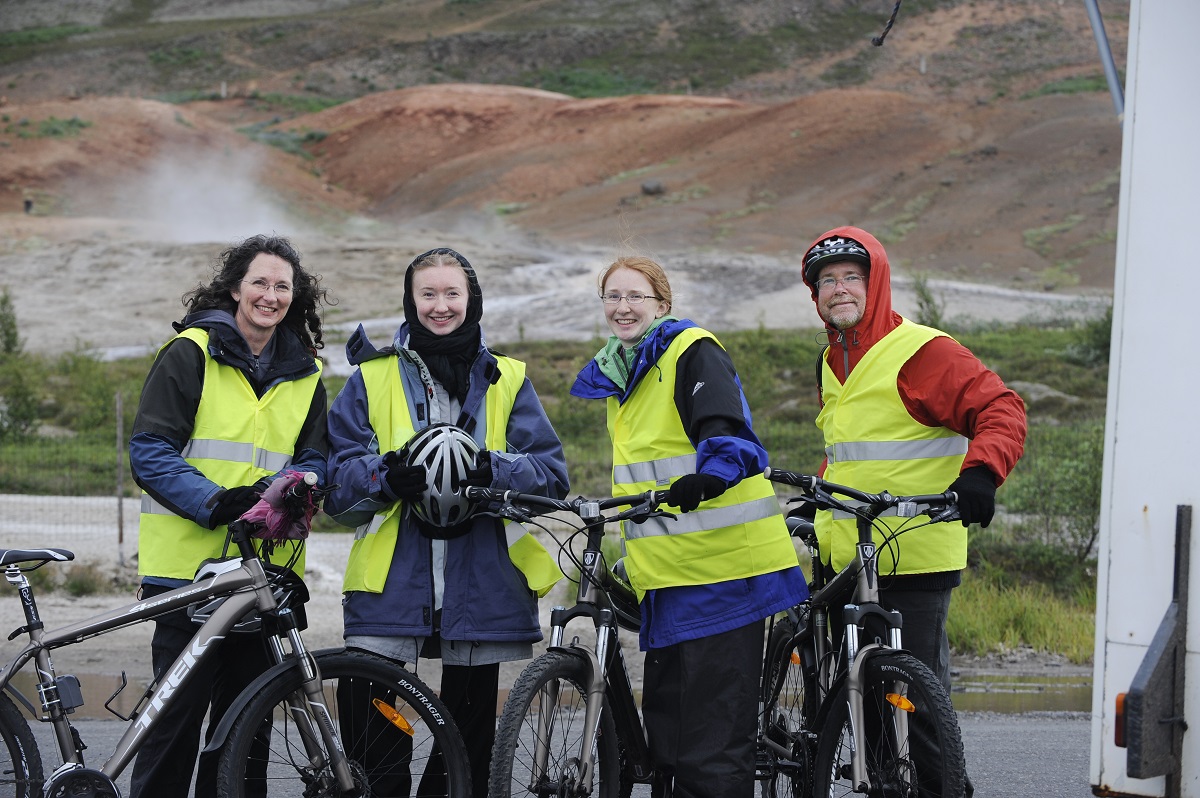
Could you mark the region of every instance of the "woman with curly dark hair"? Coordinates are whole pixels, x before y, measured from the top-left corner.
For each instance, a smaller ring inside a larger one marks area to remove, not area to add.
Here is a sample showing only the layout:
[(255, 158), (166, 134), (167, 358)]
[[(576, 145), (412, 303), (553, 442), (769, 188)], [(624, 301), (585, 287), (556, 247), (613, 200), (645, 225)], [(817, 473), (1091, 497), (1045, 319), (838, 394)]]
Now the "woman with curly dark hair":
[[(327, 399), (316, 354), (322, 346), (320, 307), (328, 297), (317, 276), (303, 270), (297, 250), (285, 238), (257, 235), (225, 250), (214, 268), (214, 279), (183, 296), (188, 312), (174, 327), (177, 334), (160, 349), (144, 384), (130, 444), (130, 461), (135, 480), (143, 490), (138, 552), (142, 597), (147, 599), (190, 582), (203, 560), (221, 557), (228, 525), (255, 504), (262, 489), (285, 469), (316, 472), (324, 483), (328, 442), (326, 419)], [(139, 752), (132, 775), (131, 795), (159, 798), (188, 795), (204, 717), (211, 704), (210, 731), (236, 697), (270, 662), (259, 635), (230, 635), (222, 644), (222, 655), (176, 699)], [(157, 680), (189, 643), (195, 628), (183, 610), (158, 617), (152, 641), (153, 670)], [(215, 796), (216, 755), (203, 755), (196, 781), (196, 796)], [(303, 557), (290, 546), (278, 547), (270, 559), (303, 575)]]

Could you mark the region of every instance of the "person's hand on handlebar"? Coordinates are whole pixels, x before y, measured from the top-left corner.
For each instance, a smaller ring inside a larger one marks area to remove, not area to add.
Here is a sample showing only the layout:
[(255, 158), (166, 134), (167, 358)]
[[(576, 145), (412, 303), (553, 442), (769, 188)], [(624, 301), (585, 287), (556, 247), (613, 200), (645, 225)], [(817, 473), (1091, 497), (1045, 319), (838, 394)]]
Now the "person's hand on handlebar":
[(684, 513), (694, 511), (702, 501), (716, 498), (725, 492), (728, 488), (728, 484), (718, 477), (702, 473), (686, 474), (677, 479), (670, 487), (666, 503), (677, 507)]
[(946, 489), (957, 494), (959, 513), (963, 527), (976, 523), (985, 528), (989, 525), (994, 515), (996, 487), (995, 478), (991, 471), (985, 466), (979, 465), (967, 469)]
[(226, 490), (217, 498), (217, 503), (210, 516), (209, 523), (211, 529), (215, 529), (219, 526), (226, 525), (237, 519), (254, 506), (259, 500), (259, 485), (252, 485), (236, 486)]

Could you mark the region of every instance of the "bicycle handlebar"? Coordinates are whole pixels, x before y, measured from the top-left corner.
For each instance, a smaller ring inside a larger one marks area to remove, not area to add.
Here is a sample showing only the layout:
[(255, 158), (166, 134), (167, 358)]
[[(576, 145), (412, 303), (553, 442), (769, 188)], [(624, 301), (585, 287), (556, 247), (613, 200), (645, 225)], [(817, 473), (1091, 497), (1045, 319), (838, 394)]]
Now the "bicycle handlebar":
[[(464, 496), (473, 501), (495, 502), (501, 505), (496, 511), (500, 515), (517, 520), (521, 520), (560, 511), (572, 513), (586, 520), (601, 520), (607, 523), (659, 512), (657, 508), (667, 500), (668, 491), (648, 491), (638, 494), (590, 499), (581, 496), (566, 500), (515, 491), (473, 486), (464, 488)], [(620, 506), (629, 506), (626, 510), (607, 518), (600, 516), (601, 511)]]
[[(768, 466), (764, 471), (764, 475), (768, 480), (800, 488), (808, 493), (804, 498), (813, 502), (821, 509), (838, 509), (872, 520), (876, 518), (886, 510), (896, 507), (898, 517), (913, 517), (923, 514), (929, 514), (933, 523), (958, 519), (957, 494), (951, 490), (943, 493), (895, 496), (885, 491), (878, 493), (868, 493), (851, 487), (830, 482), (818, 476), (802, 474)], [(834, 493), (862, 503), (862, 506), (854, 506), (835, 498)]]

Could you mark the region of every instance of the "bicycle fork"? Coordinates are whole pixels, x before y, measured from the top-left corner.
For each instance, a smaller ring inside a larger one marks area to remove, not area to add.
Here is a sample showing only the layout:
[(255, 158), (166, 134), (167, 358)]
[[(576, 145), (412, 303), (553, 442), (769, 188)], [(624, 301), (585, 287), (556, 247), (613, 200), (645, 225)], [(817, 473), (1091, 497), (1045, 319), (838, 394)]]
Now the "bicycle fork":
[[(864, 724), (865, 716), (863, 689), (863, 670), (867, 661), (874, 652), (899, 647), (900, 630), (892, 628), (889, 635), (894, 641), (889, 647), (875, 642), (859, 648), (856, 635), (847, 635), (847, 656), (851, 666), (847, 675), (847, 697), (849, 708), (848, 715), (851, 727), (851, 776), (854, 792), (869, 792), (870, 784), (865, 753), (867, 749)], [(891, 734), (881, 733), (881, 738), (895, 748), (893, 761), (899, 762), (907, 759), (909, 751), (909, 715), (912, 705), (907, 699), (907, 685), (896, 681), (890, 694), (882, 698), (887, 705), (881, 721), (891, 720)]]
[[(290, 609), (283, 609), (278, 614), (280, 625), (285, 629), (295, 660), (303, 679), (302, 690), (292, 694), (288, 700), (289, 711), (300, 734), (309, 763), (315, 773), (321, 773), (327, 764), (331, 767), (340, 792), (350, 792), (355, 786), (351, 769), (327, 703), (318, 666), (304, 644)], [(279, 635), (268, 635), (267, 639), (277, 662), (284, 662), (286, 657)]]
[[(611, 635), (605, 626), (598, 627), (596, 652), (575, 642), (565, 649), (588, 660), (591, 679), (586, 687), (587, 696), (580, 756), (577, 766), (575, 790), (573, 794), (590, 795), (593, 789), (594, 755), (605, 694), (607, 657)], [(555, 714), (552, 710), (558, 704), (560, 692), (560, 680), (552, 680), (544, 686), (539, 697), (541, 708), (538, 733), (535, 743), (532, 772), (532, 784), (539, 784), (548, 771), (549, 742), (552, 738)], [(551, 632), (549, 646), (551, 650), (562, 649), (563, 627), (556, 624)]]

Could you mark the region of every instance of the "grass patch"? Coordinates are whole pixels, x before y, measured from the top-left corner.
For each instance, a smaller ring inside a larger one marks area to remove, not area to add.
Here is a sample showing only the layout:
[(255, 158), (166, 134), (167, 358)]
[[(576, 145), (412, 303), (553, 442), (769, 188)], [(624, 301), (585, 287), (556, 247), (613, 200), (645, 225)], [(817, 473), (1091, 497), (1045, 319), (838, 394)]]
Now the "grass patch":
[(220, 53), (199, 48), (185, 47), (165, 47), (149, 51), (146, 56), (150, 64), (160, 68), (171, 68), (194, 67), (210, 61), (221, 60)]
[(83, 130), (92, 126), (92, 123), (76, 116), (68, 119), (62, 119), (52, 116), (35, 123), (27, 119), (22, 119), (6, 125), (3, 132), (9, 135), (15, 135), (21, 139), (54, 138), (71, 138), (77, 136)]
[(275, 122), (270, 121), (248, 126), (238, 130), (254, 141), (274, 147), (290, 154), (298, 156), (307, 160), (313, 157), (307, 150), (305, 145), (320, 142), (327, 136), (326, 132), (309, 130), (304, 131), (288, 130), (274, 130), (269, 128)]
[(1051, 238), (1071, 230), (1083, 221), (1085, 217), (1079, 214), (1069, 214), (1062, 222), (1026, 230), (1022, 233), (1024, 245), (1043, 257), (1049, 256)]
[(580, 98), (607, 97), (649, 93), (655, 91), (656, 87), (653, 82), (641, 77), (624, 75), (620, 70), (592, 67), (570, 66), (572, 67), (547, 68), (525, 79), (525, 85)]
[(95, 30), (95, 28), (87, 26), (70, 25), (49, 27), (35, 28), (13, 31), (0, 32), (0, 51), (28, 46), (49, 44)]
[(1094, 653), (1095, 605), (1094, 590), (1066, 599), (1041, 584), (1029, 584), (1006, 587), (977, 576), (969, 570), (964, 576), (962, 585), (955, 590), (947, 625), (947, 633), (952, 647), (957, 651), (981, 655), (1027, 645), (1039, 651), (1060, 653), (1072, 662), (1079, 664), (1090, 662)]
[(298, 95), (275, 93), (267, 93), (263, 94), (253, 93), (250, 98), (251, 102), (256, 106), (262, 106), (275, 109), (282, 109), (295, 114), (304, 114), (315, 113), (346, 102), (340, 98), (324, 97), (308, 94)]
[[(1108, 91), (1108, 84), (1104, 75), (1092, 75), (1090, 76), (1071, 77), (1046, 83), (1034, 90), (1021, 95), (1021, 99), (1031, 99), (1042, 96), (1057, 94), (1069, 94)], [(1125, 80), (1121, 77), (1122, 85)]]

